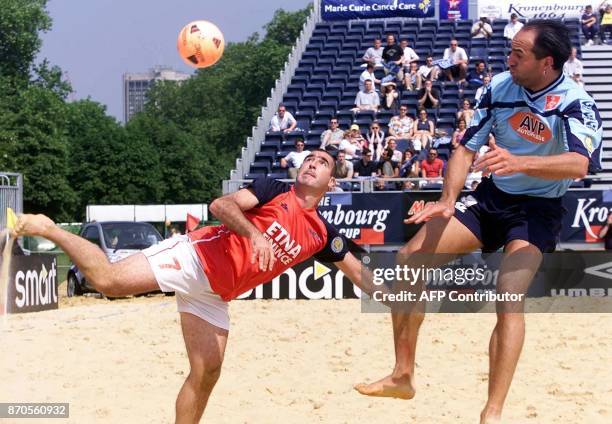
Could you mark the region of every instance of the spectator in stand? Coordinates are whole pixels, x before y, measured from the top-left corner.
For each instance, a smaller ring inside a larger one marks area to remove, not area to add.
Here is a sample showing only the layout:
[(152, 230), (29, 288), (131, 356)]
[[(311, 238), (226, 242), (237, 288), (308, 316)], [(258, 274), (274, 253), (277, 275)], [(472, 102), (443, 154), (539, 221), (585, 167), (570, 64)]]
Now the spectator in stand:
[(393, 116), (388, 123), (388, 131), (389, 135), (387, 138), (387, 144), (390, 140), (394, 140), (397, 144), (400, 140), (404, 140), (411, 145), (411, 140), (414, 135), (414, 120), (407, 114), (408, 110), (408, 105), (401, 105), (399, 109), (399, 115)]
[(598, 32), (598, 21), (597, 16), (593, 13), (593, 9), (591, 5), (587, 5), (581, 18), (582, 30), (584, 36), (586, 40), (586, 45), (590, 46), (594, 44), (594, 39)]
[(606, 43), (606, 33), (612, 33), (612, 5), (607, 4), (604, 9), (600, 9), (600, 13), (602, 13), (600, 25), (600, 39), (602, 43)]
[(377, 172), (377, 178), (376, 187), (378, 190), (393, 189), (395, 185), (391, 182), (385, 182), (386, 179), (399, 177), (399, 163), (391, 159), (394, 153), (392, 149), (385, 149), (382, 153), (381, 160), (378, 165)]
[(403, 38), (400, 42), (400, 46), (403, 50), (403, 57), (402, 64), (405, 70), (409, 68), (411, 63), (417, 62), (420, 58), (416, 52), (410, 47), (409, 48), (409, 43), (408, 39)]
[(518, 15), (516, 13), (512, 13), (510, 17), (510, 21), (504, 28), (504, 37), (508, 40), (512, 40), (516, 34), (519, 32), (523, 25), (518, 19)]
[(418, 115), (418, 119), (414, 123), (414, 135), (413, 142), (414, 150), (418, 152), (427, 151), (429, 147), (435, 133), (435, 126), (432, 120), (429, 119), (426, 109), (420, 109)]
[(373, 155), (373, 160), (377, 161), (381, 159), (380, 158), (383, 148), (385, 138), (385, 134), (380, 127), (379, 120), (375, 120), (371, 123), (369, 131), (366, 133), (367, 148), (372, 151)]
[(471, 35), (473, 39), (482, 39), (480, 38), (489, 39), (492, 35), (493, 31), (491, 26), (486, 16), (481, 16), (478, 21), (474, 23), (471, 29)]
[(382, 107), (384, 110), (388, 110), (396, 114), (399, 106), (399, 94), (396, 89), (396, 84), (393, 82), (387, 82), (382, 85), (381, 95), (382, 99)]
[(329, 124), (329, 129), (325, 130), (321, 135), (321, 144), (320, 148), (333, 152), (338, 150), (341, 141), (344, 137), (344, 133), (339, 127), (339, 122), (337, 117), (331, 117)]
[(392, 160), (396, 162), (401, 163), (403, 153), (401, 152), (403, 151), (398, 150), (396, 141), (394, 139), (391, 139), (387, 140), (387, 145), (385, 146), (385, 150), (389, 150), (389, 151), (393, 152), (391, 158)]
[(417, 95), (419, 108), (437, 108), (439, 104), (440, 96), (439, 91), (433, 87), (433, 83), (427, 79), (423, 88), (419, 91)]
[(430, 148), (428, 151), (427, 158), (423, 160), (420, 165), (421, 169), (421, 175), (425, 180), (423, 186), (434, 186), (437, 184), (441, 185), (441, 181), (436, 180), (443, 177), (444, 161), (438, 158), (438, 154), (436, 149)]
[(364, 91), (359, 91), (356, 96), (355, 101), (355, 107), (351, 110), (356, 113), (363, 111), (372, 111), (376, 112), (380, 104), (379, 94), (375, 92), (373, 88), (373, 82), (370, 80), (364, 80)]
[(387, 74), (382, 81), (385, 82), (395, 81), (397, 79), (402, 80), (401, 76), (403, 56), (403, 50), (400, 45), (396, 44), (394, 35), (388, 34), (386, 39), (387, 43), (383, 51), (382, 57), (383, 59), (383, 65)]
[(491, 80), (491, 76), (487, 74), (483, 79), (483, 85), (477, 89), (477, 90), (475, 94), (475, 100), (477, 103), (480, 99), (486, 87), (490, 84)]
[(485, 62), (483, 60), (479, 60), (476, 64), (474, 70), (470, 71), (467, 77), (467, 81), (470, 86), (474, 87), (478, 87), (482, 86), (484, 81), (484, 77), (487, 75), (486, 66)]
[(378, 165), (376, 161), (372, 161), (372, 154), (371, 150), (366, 148), (367, 149), (363, 149), (362, 158), (355, 163), (354, 168), (354, 177), (370, 177), (376, 175)]
[(287, 133), (294, 130), (297, 126), (297, 122), (291, 113), (286, 110), (285, 106), (281, 103), (278, 107), (277, 114), (274, 115), (270, 122), (269, 131), (274, 132), (280, 132)]
[(303, 139), (298, 138), (295, 142), (295, 151), (290, 152), (287, 156), (281, 159), (280, 164), (282, 168), (288, 168), (288, 177), (294, 179), (297, 177), (297, 172), (304, 160), (311, 152), (307, 150), (304, 150), (305, 144)]
[(572, 47), (571, 54), (567, 62), (564, 64), (563, 69), (564, 74), (572, 79), (581, 86), (583, 86), (582, 76), (583, 72), (583, 66), (581, 62), (577, 57), (577, 49), (574, 47)]
[(373, 47), (368, 48), (362, 58), (363, 62), (366, 62), (361, 66), (365, 67), (369, 63), (374, 63), (375, 67), (383, 67), (382, 60), (382, 55), (384, 50), (381, 39), (377, 37), (374, 40)]
[(457, 120), (461, 120), (462, 119), (467, 123), (471, 122), (472, 118), (474, 114), (474, 110), (472, 109), (471, 104), (469, 99), (463, 99), (461, 108), (457, 113)]
[(418, 75), (420, 80), (419, 85), (422, 85), (422, 80), (427, 80), (436, 81), (438, 77), (439, 69), (436, 65), (433, 64), (433, 58), (431, 55), (427, 55), (425, 64), (420, 66), (418, 71)]
[[(416, 155), (412, 150), (409, 149), (404, 152), (400, 168), (399, 174), (401, 178), (420, 178), (420, 173), (419, 162)], [(419, 187), (414, 181), (405, 181), (403, 184), (404, 189), (410, 190)]]
[(409, 91), (411, 91), (415, 89), (420, 90), (421, 88), (421, 79), (418, 73), (418, 66), (416, 62), (412, 62), (409, 67), (404, 73), (404, 80), (403, 80), (405, 88)]
[(450, 47), (445, 49), (443, 59), (450, 60), (453, 64), (452, 66), (444, 70), (446, 76), (449, 81), (454, 81), (459, 83), (463, 83), (467, 74), (469, 58), (466, 52), (463, 48), (458, 46), (458, 42), (456, 39), (452, 39), (450, 43)]
[(339, 150), (343, 150), (345, 154), (347, 160), (353, 160), (357, 159), (362, 156), (362, 151), (364, 146), (367, 142), (361, 135), (359, 126), (356, 124), (352, 124), (347, 135), (345, 132), (345, 138), (340, 142)]
[(376, 78), (374, 74), (374, 65), (372, 62), (367, 64), (366, 69), (361, 73), (358, 85), (359, 89), (359, 91), (364, 91), (365, 89), (365, 81), (370, 79), (373, 83), (373, 87), (375, 88), (375, 84), (380, 84), (381, 81), (377, 79)]
[(457, 127), (453, 133), (451, 143), (453, 150), (459, 147), (467, 128), (466, 121), (463, 119), (459, 119), (457, 122)]
[(343, 150), (339, 150), (337, 154), (334, 171), (334, 177), (337, 179), (349, 179), (353, 178), (354, 171), (354, 167), (352, 162), (348, 161), (346, 158), (345, 152)]

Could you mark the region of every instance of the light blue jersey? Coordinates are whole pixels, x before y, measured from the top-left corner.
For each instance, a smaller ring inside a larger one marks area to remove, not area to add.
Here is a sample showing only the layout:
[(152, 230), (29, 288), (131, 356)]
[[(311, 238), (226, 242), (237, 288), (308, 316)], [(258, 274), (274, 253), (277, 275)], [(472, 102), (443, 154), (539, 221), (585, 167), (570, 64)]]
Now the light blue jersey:
[[(489, 134), (494, 133), (497, 145), (515, 155), (544, 156), (557, 155), (567, 152), (576, 152), (589, 158), (589, 167), (593, 172), (601, 169), (602, 122), (594, 101), (586, 92), (571, 79), (562, 75), (542, 91), (532, 92), (514, 83), (508, 71), (495, 76), (481, 97), (472, 120), (461, 142), (469, 149), (475, 151), (487, 143)], [(572, 179), (556, 180), (545, 180), (520, 173), (508, 176), (493, 175), (493, 181), (498, 188), (508, 193), (554, 198), (562, 196), (571, 184)]]

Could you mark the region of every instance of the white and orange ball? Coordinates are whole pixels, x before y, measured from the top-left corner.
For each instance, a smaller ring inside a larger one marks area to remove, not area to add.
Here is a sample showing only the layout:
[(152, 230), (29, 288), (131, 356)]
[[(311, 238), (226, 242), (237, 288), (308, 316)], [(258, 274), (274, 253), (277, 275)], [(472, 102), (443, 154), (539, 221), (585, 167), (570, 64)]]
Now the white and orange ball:
[(180, 31), (177, 42), (177, 48), (181, 57), (188, 65), (199, 68), (203, 68), (208, 67), (216, 63), (222, 56), (224, 49), (224, 39), (223, 35), (217, 26), (207, 21), (200, 20), (189, 23)]

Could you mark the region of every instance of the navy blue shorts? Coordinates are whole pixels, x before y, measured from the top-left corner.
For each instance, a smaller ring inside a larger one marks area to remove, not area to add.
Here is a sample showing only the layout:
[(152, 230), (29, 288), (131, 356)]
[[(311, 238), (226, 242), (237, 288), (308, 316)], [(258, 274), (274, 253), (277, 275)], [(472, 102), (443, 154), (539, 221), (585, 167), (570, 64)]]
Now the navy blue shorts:
[(510, 194), (498, 189), (490, 178), (484, 178), (475, 191), (464, 197), (455, 204), (455, 217), (473, 233), (483, 244), (483, 252), (493, 252), (504, 246), (512, 240), (525, 240), (539, 248), (542, 253), (553, 252), (557, 244), (562, 224), (562, 220), (565, 210), (562, 204), (562, 198), (548, 198)]

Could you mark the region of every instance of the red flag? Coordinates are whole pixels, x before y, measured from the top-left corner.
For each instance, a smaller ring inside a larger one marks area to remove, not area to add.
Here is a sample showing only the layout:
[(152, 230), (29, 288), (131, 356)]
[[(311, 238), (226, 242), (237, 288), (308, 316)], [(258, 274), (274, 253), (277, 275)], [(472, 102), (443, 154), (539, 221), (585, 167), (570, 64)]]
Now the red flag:
[(188, 213), (187, 215), (186, 222), (186, 233), (190, 232), (196, 229), (200, 222), (200, 218), (194, 216)]

